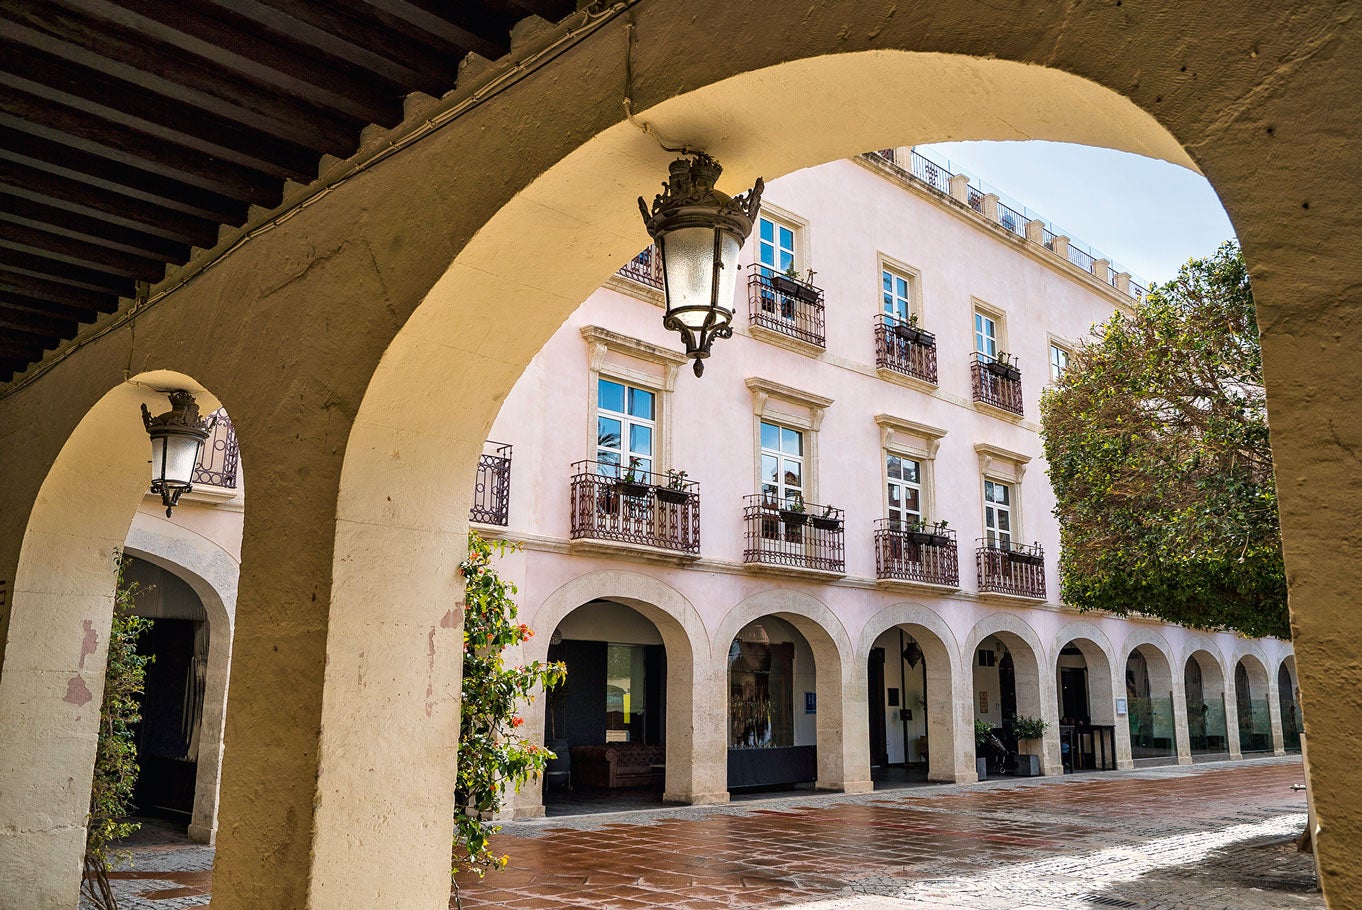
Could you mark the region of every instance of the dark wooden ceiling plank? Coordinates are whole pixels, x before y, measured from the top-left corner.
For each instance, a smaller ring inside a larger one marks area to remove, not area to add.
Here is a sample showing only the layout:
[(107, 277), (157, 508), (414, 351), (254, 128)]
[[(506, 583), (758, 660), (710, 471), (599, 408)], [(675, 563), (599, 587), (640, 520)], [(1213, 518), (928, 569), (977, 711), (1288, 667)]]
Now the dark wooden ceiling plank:
[(51, 344), (45, 345), (41, 342), (32, 341), (9, 337), (5, 333), (0, 333), (0, 356), (19, 358), (29, 357), (31, 362), (41, 357), (47, 347), (54, 346)]
[(54, 302), (0, 289), (0, 310), (12, 312), (16, 318), (30, 316), (39, 319), (55, 319), (67, 321), (90, 322), (97, 318), (101, 311), (94, 307)]
[[(264, 33), (229, 13), (196, 0), (179, 0), (173, 4), (160, 0), (73, 0), (94, 17), (133, 29), (152, 41), (173, 45), (207, 61), (255, 81), (371, 123), (394, 127), (402, 119), (401, 86), (381, 83), (375, 75), (354, 69), (284, 36)], [(223, 18), (237, 19), (231, 25)]]
[(111, 274), (102, 270), (74, 265), (45, 256), (0, 245), (0, 268), (10, 272), (44, 280), (80, 289), (131, 297), (135, 289), (135, 281), (131, 278)]
[(13, 162), (0, 159), (0, 184), (10, 193), (58, 208), (67, 209), (103, 219), (148, 233), (200, 247), (211, 247), (216, 243), (219, 227), (217, 223), (172, 211), (156, 205)]
[(119, 298), (114, 294), (83, 289), (25, 274), (0, 266), (0, 290), (41, 300), (75, 309), (93, 309), (102, 312), (111, 312), (117, 308)]
[(101, 29), (69, 12), (35, 3), (0, 8), (0, 19), (8, 19), (3, 28), (12, 38), (68, 61), (80, 63), (96, 71), (135, 84), (157, 94), (172, 97), (210, 113), (260, 129), (326, 154), (347, 157), (357, 146), (359, 132), (365, 124), (361, 119), (328, 112), (305, 101), (243, 79), (172, 47), (151, 45), (133, 31), (110, 26)]
[(157, 236), (94, 216), (56, 207), (28, 198), (7, 193), (0, 186), (0, 219), (9, 222), (89, 242), (140, 257), (153, 257), (159, 260), (179, 264), (187, 262), (191, 252), (191, 244)]
[(50, 346), (54, 344), (54, 339), (74, 333), (80, 324), (74, 320), (45, 318), (32, 314), (16, 314), (6, 309), (0, 301), (0, 335), (24, 337), (32, 344)]
[(166, 267), (164, 262), (132, 255), (103, 246), (86, 242), (0, 219), (0, 246), (46, 256), (77, 267), (97, 268), (108, 273), (131, 279), (153, 282), (163, 277)]
[(454, 87), (458, 64), (465, 51), (473, 50), (485, 56), (496, 55), (495, 45), (471, 33), (461, 46), (434, 47), (430, 35), (372, 7), (359, 8), (302, 0), (215, 0), (216, 4), (276, 32), (292, 35), (356, 66), (385, 75), (394, 82), (438, 97)]
[(282, 178), (307, 182), (316, 177), (317, 159), (315, 151), (205, 113), (199, 109), (163, 96), (153, 95), (123, 80), (103, 75), (94, 70), (0, 39), (0, 83), (142, 133)]
[(13, 161), (135, 197), (190, 215), (236, 226), (244, 222), (249, 210), (247, 203), (180, 182), (158, 173), (133, 167), (116, 160), (57, 143), (7, 125), (16, 121), (0, 116), (0, 158)]
[(82, 112), (0, 84), (0, 112), (18, 121), (28, 121), (27, 129), (45, 138), (108, 157), (119, 158), (134, 166), (159, 170), (194, 185), (267, 207), (277, 205), (282, 195), (282, 183), (277, 177), (168, 142), (163, 139), (92, 117)]
[(494, 60), (509, 50), (509, 32), (516, 19), (507, 20), (496, 14), (489, 14), (485, 4), (458, 4), (435, 0), (431, 3), (408, 0), (367, 0), (370, 4), (391, 16), (397, 18), (452, 44), (465, 46), (463, 36), (474, 33), (492, 44), (490, 52), (477, 51), (483, 56)]

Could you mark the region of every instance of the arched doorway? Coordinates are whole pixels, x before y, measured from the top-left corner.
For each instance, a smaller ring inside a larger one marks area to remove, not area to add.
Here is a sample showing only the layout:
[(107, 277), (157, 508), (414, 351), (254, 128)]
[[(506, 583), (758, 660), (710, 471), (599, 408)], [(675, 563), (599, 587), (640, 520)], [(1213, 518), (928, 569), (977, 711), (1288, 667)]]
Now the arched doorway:
[[(1043, 773), (1056, 773), (1059, 769), (1053, 765), (1048, 754), (1050, 743), (1058, 744), (1058, 731), (1053, 728), (1053, 715), (1043, 707), (1047, 699), (1042, 699), (1040, 663), (1037, 648), (1015, 631), (999, 629), (980, 638), (969, 657), (973, 668), (973, 717), (976, 722), (988, 725), (1008, 750), (1018, 752), (1024, 747), (1030, 750), (1044, 749), (1040, 766)], [(1019, 741), (1012, 728), (1018, 716), (1049, 719), (1052, 726), (1045, 738), (1045, 744)], [(987, 773), (1012, 772), (1014, 767), (999, 767), (996, 761), (988, 764)], [(985, 757), (981, 751), (976, 757)]]
[(1125, 668), (1125, 692), (1132, 758), (1137, 762), (1160, 762), (1176, 759), (1177, 747), (1175, 704), (1170, 666), (1166, 655), (1152, 644), (1142, 644), (1129, 651)]
[(1117, 767), (1114, 707), (1111, 682), (1111, 662), (1103, 647), (1090, 638), (1073, 638), (1061, 647), (1056, 659), (1056, 694), (1062, 764), (1065, 772), (1113, 770)]
[(1184, 668), (1184, 680), (1190, 751), (1193, 756), (1217, 756), (1229, 753), (1224, 678), (1219, 661), (1210, 650), (1198, 649), (1188, 656)]
[(547, 815), (599, 811), (603, 808), (633, 808), (662, 802), (667, 757), (667, 652), (661, 631), (648, 617), (624, 603), (603, 599), (585, 603), (562, 619), (552, 632), (547, 657), (567, 665), (567, 682), (544, 699), (544, 743), (558, 755), (550, 764), (544, 779), (543, 801)]
[(950, 770), (953, 746), (952, 689), (952, 664), (947, 647), (931, 629), (905, 622), (883, 631), (871, 644), (867, 660), (868, 717), (871, 770), (877, 788), (933, 779), (955, 779)]
[(777, 615), (766, 615), (744, 625), (730, 643), (727, 658), (729, 790), (737, 793), (814, 784), (818, 778), (818, 675), (813, 647), (797, 627)]
[(1278, 691), (1284, 750), (1290, 752), (1300, 752), (1303, 727), (1295, 676), (1294, 656), (1287, 656), (1278, 668)]
[(1241, 754), (1273, 752), (1272, 728), (1268, 698), (1268, 680), (1265, 666), (1256, 656), (1246, 655), (1235, 663), (1234, 678), (1235, 705), (1239, 726), (1239, 745)]

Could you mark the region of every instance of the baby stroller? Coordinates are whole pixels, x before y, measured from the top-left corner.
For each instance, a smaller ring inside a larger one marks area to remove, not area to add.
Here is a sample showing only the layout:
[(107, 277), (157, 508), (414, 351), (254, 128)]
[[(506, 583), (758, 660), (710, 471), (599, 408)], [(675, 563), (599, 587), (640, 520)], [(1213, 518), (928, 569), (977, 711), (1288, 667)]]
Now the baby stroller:
[(984, 755), (988, 763), (989, 774), (1006, 774), (1015, 772), (1017, 767), (1016, 753), (1008, 748), (995, 732), (990, 732), (984, 742), (983, 747)]

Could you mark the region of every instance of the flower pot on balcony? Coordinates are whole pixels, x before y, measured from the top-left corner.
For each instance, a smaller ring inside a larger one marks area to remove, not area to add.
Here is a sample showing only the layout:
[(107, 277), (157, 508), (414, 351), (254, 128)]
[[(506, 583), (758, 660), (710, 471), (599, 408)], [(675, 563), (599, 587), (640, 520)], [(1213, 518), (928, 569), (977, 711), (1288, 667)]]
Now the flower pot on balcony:
[(788, 510), (782, 508), (779, 512), (782, 521), (786, 526), (796, 527), (804, 525), (807, 521), (809, 517), (807, 512)]
[(795, 292), (795, 297), (806, 303), (812, 304), (817, 303), (818, 297), (818, 290), (812, 286), (799, 284)]
[(933, 345), (935, 340), (932, 334), (909, 324), (899, 323), (893, 327), (893, 333), (900, 338), (911, 343), (927, 346)]
[(908, 531), (905, 536), (910, 543), (917, 545), (928, 545), (932, 539), (933, 535), (925, 531)]
[(622, 480), (615, 483), (615, 489), (624, 496), (635, 498), (643, 498), (647, 496), (651, 488), (648, 484), (631, 481)]
[(770, 281), (772, 285), (777, 291), (790, 296), (797, 296), (800, 289), (804, 287), (800, 282), (782, 275), (771, 275)]
[(688, 496), (687, 492), (683, 489), (678, 489), (669, 487), (659, 486), (654, 488), (654, 494), (658, 500), (671, 504), (681, 505), (686, 503)]
[(835, 531), (840, 529), (843, 521), (839, 518), (815, 516), (811, 520), (816, 528), (826, 531)]
[(1014, 551), (1008, 551), (1008, 557), (1011, 562), (1033, 566), (1039, 566), (1043, 565), (1043, 557), (1036, 554)]
[(926, 543), (930, 546), (939, 548), (948, 546), (950, 539), (947, 535), (929, 534)]

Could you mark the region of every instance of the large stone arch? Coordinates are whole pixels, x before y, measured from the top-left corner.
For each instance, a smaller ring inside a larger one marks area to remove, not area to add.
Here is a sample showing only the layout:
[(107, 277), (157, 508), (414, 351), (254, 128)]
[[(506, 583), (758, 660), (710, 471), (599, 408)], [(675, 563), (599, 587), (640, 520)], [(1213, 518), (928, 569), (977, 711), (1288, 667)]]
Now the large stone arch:
[[(1149, 678), (1151, 697), (1163, 698), (1163, 693), (1168, 693), (1171, 702), (1174, 751), (1180, 763), (1191, 763), (1184, 674), (1181, 666), (1177, 664), (1173, 649), (1164, 635), (1153, 628), (1137, 627), (1125, 637), (1119, 662), (1122, 695), (1126, 694), (1126, 665), (1132, 654), (1138, 652), (1144, 659)], [(1130, 740), (1130, 727), (1118, 730), (1118, 739), (1123, 736), (1128, 744)]]
[(1015, 613), (997, 612), (985, 616), (971, 629), (961, 653), (964, 674), (971, 674), (973, 656), (985, 638), (993, 636), (1002, 640), (1012, 654), (1016, 676), (1017, 712), (1021, 715), (1039, 717), (1049, 724), (1044, 739), (1041, 770), (1046, 775), (1063, 773), (1058, 726), (1059, 719), (1052, 675), (1049, 670), (1055, 659), (1032, 626)]
[(232, 634), (240, 564), (233, 555), (207, 538), (160, 516), (139, 511), (134, 518), (126, 540), (125, 550), (176, 575), (190, 586), (203, 604), (208, 616), (209, 653), (202, 719), (203, 726), (196, 780), (193, 814), (188, 830), (191, 840), (212, 844), (217, 831), (217, 808), (231, 658)]
[[(220, 907), (294, 907), (357, 900), (388, 906), (439, 907), (445, 899), (448, 804), (452, 762), (457, 625), (442, 625), (456, 590), (466, 484), (498, 399), (575, 300), (642, 244), (641, 231), (600, 213), (657, 184), (666, 161), (647, 141), (620, 129), (624, 31), (616, 20), (551, 65), (303, 209), (138, 317), (135, 339), (128, 325), (94, 339), (0, 407), (0, 451), (8, 484), (0, 494), (0, 577), (13, 577), (26, 517), (69, 431), (132, 362), (177, 360), (233, 401), (234, 422), (277, 457), (257, 473), (252, 492), (290, 505), (247, 530), (244, 548), (275, 566), (244, 560), (236, 660), (258, 691), (236, 689), (223, 800), (228, 820), (215, 875)], [(1362, 584), (1362, 561), (1323, 558), (1355, 531), (1327, 497), (1350, 481), (1348, 452), (1362, 445), (1353, 399), (1313, 390), (1355, 388), (1357, 364), (1348, 354), (1360, 294), (1352, 262), (1362, 211), (1359, 186), (1337, 179), (1355, 161), (1362, 102), (1352, 89), (1360, 52), (1348, 11), (1323, 0), (1291, 7), (1220, 0), (1189, 10), (1166, 1), (1136, 14), (1115, 5), (1084, 12), (1040, 6), (1002, 19), (947, 0), (930, 0), (886, 13), (844, 0), (793, 17), (784, 3), (659, 0), (637, 7), (636, 108), (664, 129), (715, 152), (738, 179), (779, 173), (867, 148), (954, 138), (1052, 138), (1121, 148), (1196, 164), (1212, 179), (1237, 228), (1256, 281), (1278, 474), (1302, 480), (1283, 489), (1281, 507), (1306, 702), (1347, 705), (1351, 681), (1331, 672), (1331, 655), (1362, 638), (1348, 593)], [(1312, 758), (1325, 892), (1357, 891), (1345, 846), (1362, 835), (1362, 810), (1353, 795), (1348, 722), (1320, 729)], [(410, 343), (388, 345), (425, 294), (448, 271), (462, 281), (440, 283), (463, 304), (415, 327)], [(489, 244), (526, 278), (522, 293), (506, 294), (505, 268), (479, 273)], [(1292, 180), (1262, 181), (1262, 160), (1310, 161)], [(590, 143), (570, 181), (526, 187)], [(389, 369), (361, 409), (370, 374), (386, 349)], [(500, 315), (516, 306), (518, 332), (498, 332)], [(537, 225), (531, 232), (495, 218), (503, 210)], [(482, 258), (464, 256), (475, 233), (484, 239)], [(433, 669), (409, 679), (394, 668), (427, 665)], [(425, 379), (403, 388), (401, 365)], [(348, 488), (337, 497), (344, 456)], [(48, 415), (36, 441), (26, 431)]]
[(1089, 707), (1092, 724), (1110, 726), (1114, 729), (1115, 762), (1118, 768), (1131, 767), (1128, 732), (1123, 739), (1120, 726), (1125, 720), (1116, 714), (1116, 697), (1120, 691), (1118, 672), (1122, 665), (1106, 633), (1096, 624), (1086, 620), (1074, 620), (1064, 625), (1052, 638), (1052, 653), (1057, 662), (1062, 649), (1071, 642), (1080, 650), (1088, 667), (1089, 693)]
[[(1235, 697), (1237, 715), (1243, 715), (1241, 699), (1246, 699), (1251, 703), (1262, 702), (1267, 714), (1268, 735), (1272, 751), (1279, 754), (1283, 751), (1280, 706), (1277, 696), (1277, 678), (1268, 670), (1272, 665), (1263, 648), (1258, 642), (1240, 638), (1236, 643), (1231, 656), (1231, 674), (1229, 678)], [(1240, 666), (1244, 667), (1248, 685), (1248, 692), (1240, 691), (1238, 672)], [(1255, 725), (1261, 733), (1261, 719)], [(1254, 744), (1254, 751), (1262, 751), (1259, 745)], [(1258, 713), (1255, 706), (1253, 714), (1257, 719)], [(1237, 716), (1241, 726), (1244, 721)]]
[[(525, 660), (546, 660), (552, 633), (566, 616), (593, 600), (610, 600), (631, 607), (653, 623), (662, 637), (667, 657), (667, 708), (666, 735), (668, 755), (664, 793), (665, 801), (698, 804), (728, 801), (723, 705), (715, 703), (704, 673), (711, 653), (709, 636), (700, 615), (685, 596), (657, 578), (638, 572), (609, 569), (588, 573), (564, 583), (533, 610), (521, 613), (536, 634), (523, 647)], [(542, 814), (542, 803), (535, 788), (527, 788), (516, 800), (517, 816)], [(544, 728), (543, 699), (536, 699), (524, 712), (531, 738), (539, 738)]]
[(928, 740), (933, 743), (949, 743), (949, 749), (934, 747), (928, 753), (928, 777), (932, 780), (965, 782), (977, 779), (973, 763), (974, 753), (970, 686), (960, 672), (961, 659), (958, 642), (950, 627), (937, 612), (921, 604), (902, 602), (889, 605), (871, 617), (862, 629), (854, 661), (855, 685), (863, 689), (867, 686), (866, 663), (872, 645), (886, 630), (902, 626), (912, 633), (923, 651), (930, 702), (928, 709)]
[(814, 653), (817, 691), (817, 787), (855, 793), (873, 790), (869, 775), (868, 727), (863, 668), (857, 687), (856, 656), (848, 633), (840, 618), (815, 596), (795, 589), (769, 588), (746, 597), (727, 612), (713, 634), (710, 663), (716, 678), (726, 677), (728, 648), (735, 637), (746, 624), (771, 614), (790, 623), (805, 637)]

